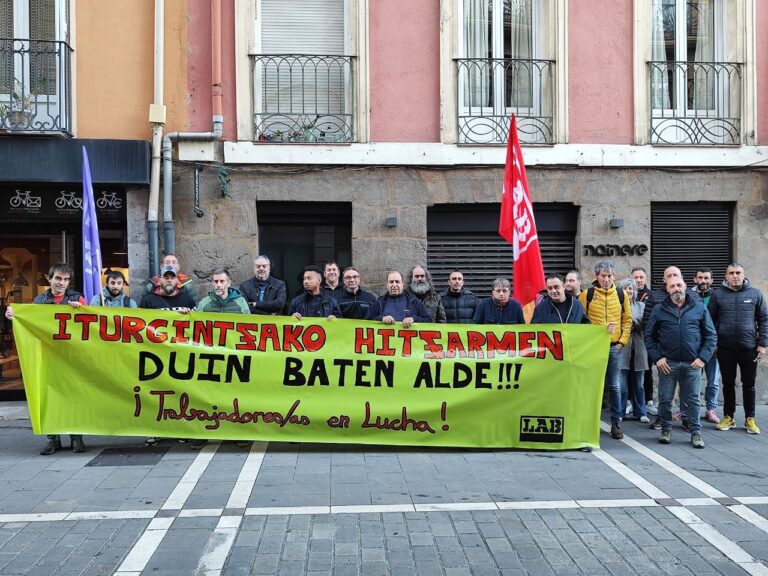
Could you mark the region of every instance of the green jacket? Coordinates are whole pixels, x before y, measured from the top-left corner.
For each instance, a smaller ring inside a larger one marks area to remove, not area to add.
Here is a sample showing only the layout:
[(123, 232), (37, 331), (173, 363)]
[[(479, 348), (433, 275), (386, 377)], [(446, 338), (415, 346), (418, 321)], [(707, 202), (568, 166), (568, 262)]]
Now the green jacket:
[(222, 299), (212, 291), (198, 303), (195, 309), (202, 312), (216, 312), (223, 313), (246, 314), (250, 313), (247, 302), (239, 290), (230, 286), (228, 295), (226, 299)]

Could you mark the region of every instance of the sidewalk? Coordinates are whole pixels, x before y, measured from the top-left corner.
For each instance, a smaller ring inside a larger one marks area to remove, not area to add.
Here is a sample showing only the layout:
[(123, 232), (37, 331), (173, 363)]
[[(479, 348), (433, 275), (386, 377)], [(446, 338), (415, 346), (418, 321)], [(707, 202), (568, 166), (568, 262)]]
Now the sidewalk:
[(658, 433), (635, 421), (624, 422), (625, 441), (614, 441), (605, 432), (601, 435), (602, 451), (528, 452), (509, 450), (469, 450), (255, 442), (250, 448), (239, 448), (233, 443), (211, 443), (198, 453), (175, 441), (165, 440), (153, 449), (143, 448), (143, 438), (85, 437), (90, 452), (78, 455), (65, 450), (47, 458), (36, 455), (44, 440), (33, 435), (23, 405), (2, 404), (0, 416), (0, 575), (168, 575), (325, 574), (514, 575), (629, 574), (768, 574), (768, 406), (759, 406), (757, 417), (766, 430), (761, 436), (747, 435), (743, 428), (720, 433), (704, 422), (705, 450), (694, 450), (677, 423), (669, 447), (657, 444)]

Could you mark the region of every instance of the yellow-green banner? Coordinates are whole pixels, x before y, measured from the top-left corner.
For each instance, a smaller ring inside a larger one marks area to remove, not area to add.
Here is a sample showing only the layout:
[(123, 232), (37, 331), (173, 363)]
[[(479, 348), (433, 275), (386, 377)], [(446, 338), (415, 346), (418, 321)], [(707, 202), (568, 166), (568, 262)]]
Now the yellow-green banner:
[(610, 342), (604, 327), (583, 325), (480, 326), (476, 325), (417, 324), (408, 329), (371, 322), (347, 320), (295, 320), (289, 317), (194, 313), (186, 315), (168, 311), (38, 305), (16, 305), (14, 328), (34, 432), (176, 437), (479, 447), (516, 447), (542, 449), (598, 447), (602, 390)]

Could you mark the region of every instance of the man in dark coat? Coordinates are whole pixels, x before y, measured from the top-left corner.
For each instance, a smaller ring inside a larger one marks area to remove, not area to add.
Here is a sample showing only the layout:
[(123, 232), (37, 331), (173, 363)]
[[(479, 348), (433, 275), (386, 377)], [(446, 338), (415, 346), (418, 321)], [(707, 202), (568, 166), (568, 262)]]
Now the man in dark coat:
[(303, 317), (332, 319), (343, 316), (337, 302), (331, 295), (333, 291), (322, 289), (323, 272), (318, 266), (311, 265), (304, 268), (303, 283), (304, 293), (297, 296), (292, 300), (288, 312), (291, 316), (300, 321)]
[(691, 442), (694, 448), (705, 448), (700, 433), (699, 413), (702, 368), (714, 353), (717, 342), (716, 332), (710, 316), (705, 306), (686, 292), (686, 285), (681, 276), (671, 276), (665, 285), (669, 296), (661, 303), (656, 305), (645, 328), (644, 338), (649, 357), (659, 370), (659, 412), (661, 423), (660, 443), (669, 444), (671, 440), (671, 405), (676, 385), (679, 384), (681, 403), (685, 408), (691, 434)]
[(525, 324), (525, 320), (522, 307), (519, 303), (510, 297), (511, 293), (511, 285), (509, 281), (503, 278), (496, 278), (492, 285), (492, 293), (491, 297), (483, 299), (478, 305), (473, 318), (473, 323), (478, 324), (494, 324), (498, 325), (511, 324)]
[(431, 318), (431, 322), (446, 323), (446, 314), (440, 296), (434, 289), (431, 274), (425, 267), (417, 265), (410, 269), (407, 292), (419, 299), (427, 310)]
[(558, 274), (553, 274), (546, 277), (546, 288), (547, 294), (535, 308), (531, 322), (533, 324), (546, 324), (550, 323), (563, 324), (571, 324), (588, 323), (585, 315), (583, 306), (579, 300), (572, 295), (566, 292), (563, 277)]
[(365, 319), (371, 306), (376, 300), (376, 295), (361, 288), (361, 275), (357, 268), (350, 266), (345, 269), (343, 273), (343, 283), (337, 299), (343, 318), (348, 319)]
[(449, 288), (439, 294), (445, 311), (446, 319), (447, 323), (460, 323), (467, 324), (471, 323), (478, 303), (478, 298), (474, 293), (464, 287), (464, 278), (462, 272), (458, 270), (453, 270), (449, 276)]
[(267, 256), (259, 255), (254, 260), (254, 276), (240, 284), (240, 290), (248, 302), (251, 313), (262, 315), (278, 315), (282, 313), (287, 298), (286, 286), (283, 281), (271, 276), (271, 262)]
[(402, 273), (398, 271), (390, 271), (387, 275), (387, 293), (377, 299), (375, 303), (370, 307), (366, 320), (381, 321), (385, 324), (394, 324), (400, 321), (404, 328), (408, 328), (416, 322), (432, 322), (431, 316), (420, 300), (405, 290)]
[(765, 358), (766, 348), (768, 344), (768, 307), (762, 293), (752, 286), (744, 274), (744, 268), (738, 263), (734, 262), (727, 267), (725, 280), (722, 286), (711, 294), (708, 307), (718, 333), (718, 359), (722, 376), (724, 404), (724, 417), (716, 427), (720, 430), (729, 430), (735, 426), (734, 418), (736, 405), (735, 396), (735, 384), (737, 367), (741, 375), (745, 419), (745, 427), (748, 433), (759, 434), (760, 430), (755, 421), (755, 383), (757, 363)]

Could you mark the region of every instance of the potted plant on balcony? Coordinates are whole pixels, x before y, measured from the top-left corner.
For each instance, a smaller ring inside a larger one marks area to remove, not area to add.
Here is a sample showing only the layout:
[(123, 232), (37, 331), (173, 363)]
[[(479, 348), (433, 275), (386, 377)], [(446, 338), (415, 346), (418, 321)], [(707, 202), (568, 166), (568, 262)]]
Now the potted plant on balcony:
[[(22, 130), (27, 128), (33, 116), (33, 108), (36, 102), (38, 96), (37, 91), (29, 89), (22, 82), (15, 78), (14, 81), (14, 87), (10, 94), (10, 103), (6, 105), (7, 111), (7, 120), (8, 128)], [(46, 82), (42, 81), (38, 84), (41, 86)]]

